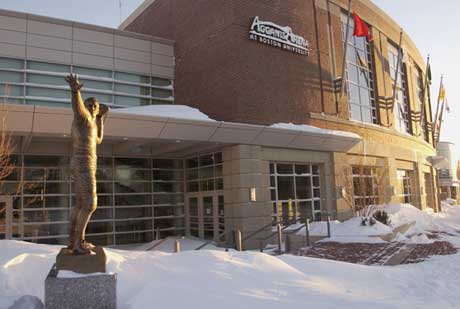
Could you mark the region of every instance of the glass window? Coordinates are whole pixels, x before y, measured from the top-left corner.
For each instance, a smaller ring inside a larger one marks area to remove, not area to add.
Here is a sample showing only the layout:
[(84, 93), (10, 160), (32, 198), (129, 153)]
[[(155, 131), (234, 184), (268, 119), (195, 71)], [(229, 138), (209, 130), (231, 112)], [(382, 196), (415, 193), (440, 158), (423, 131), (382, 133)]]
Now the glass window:
[(154, 77), (152, 77), (152, 79), (151, 84), (155, 86), (165, 87), (170, 86), (172, 85), (171, 81), (167, 79), (158, 78)]
[(20, 70), (24, 68), (24, 60), (17, 59), (7, 58), (0, 57), (0, 68), (7, 69), (15, 69)]
[(65, 80), (62, 76), (53, 76), (42, 74), (29, 73), (28, 75), (27, 73), (27, 82), (30, 83), (47, 85), (60, 86), (67, 86), (67, 84)]
[[(349, 106), (349, 113), (351, 119), (369, 123), (377, 123), (377, 119), (373, 71), (373, 60), (370, 45), (366, 37), (358, 37), (352, 36), (354, 25), (352, 17), (349, 23), (349, 36), (347, 50), (347, 55), (346, 78)], [(342, 30), (343, 44), (345, 44), (345, 39), (347, 20), (347, 15), (342, 13)]]
[(94, 97), (100, 102), (107, 103), (111, 103), (112, 101), (112, 95), (110, 94), (99, 93), (95, 92), (87, 91), (83, 90), (81, 93), (82, 96), (85, 101), (87, 98)]
[(152, 89), (152, 97), (161, 98), (167, 98), (172, 97), (172, 91), (168, 90), (156, 89)]
[[(147, 76), (101, 69), (83, 67), (29, 60), (23, 60), (0, 57), (0, 94), (7, 103), (38, 105), (54, 107), (70, 108), (70, 95), (67, 84), (64, 79), (66, 74), (73, 72), (80, 75), (80, 79), (84, 86), (82, 92), (83, 98), (96, 97), (101, 103), (115, 104), (120, 107), (141, 106), (153, 104), (174, 104), (172, 81), (164, 79)], [(11, 84), (7, 92), (1, 84), (7, 84)], [(56, 99), (58, 100), (41, 100), (33, 97)], [(39, 89), (35, 85), (42, 85), (47, 87)], [(122, 93), (114, 97), (114, 93)], [(14, 72), (14, 70), (21, 70), (21, 72)], [(26, 99), (25, 95), (32, 97)], [(24, 64), (26, 68), (24, 73)]]
[(399, 184), (400, 188), (400, 192), (401, 202), (410, 204), (412, 200), (411, 193), (411, 180), (410, 173), (412, 172), (405, 170), (397, 170), (397, 177)]
[(34, 61), (27, 61), (27, 68), (30, 70), (40, 71), (49, 72), (66, 73), (70, 73), (70, 66), (66, 65), (50, 63)]
[(140, 106), (149, 105), (149, 100), (144, 98), (140, 98), (127, 96), (117, 96), (119, 95), (115, 96), (115, 102), (113, 102), (117, 105), (130, 107), (128, 106)]
[(115, 79), (117, 80), (129, 82), (134, 83), (148, 84), (150, 81), (150, 80), (148, 76), (133, 74), (128, 73), (116, 72), (115, 75)]
[(318, 165), (302, 164), (270, 163), (270, 187), (273, 210), (273, 223), (281, 222), (284, 224), (291, 224), (292, 220), (296, 218), (304, 222), (306, 217), (312, 220), (321, 220), (321, 207), (320, 170)]
[(163, 169), (180, 169), (183, 167), (182, 160), (164, 159), (154, 159), (153, 162), (153, 166), (154, 168)]
[(8, 85), (0, 85), (0, 96), (22, 96), (23, 94), (23, 88), (22, 86)]
[(354, 203), (355, 211), (361, 210), (370, 205), (373, 205), (378, 203), (379, 194), (378, 189), (377, 175), (376, 168), (372, 167), (357, 166), (352, 169), (354, 199)]
[(90, 68), (80, 67), (74, 67), (74, 73), (81, 75), (89, 76), (107, 78), (112, 78), (112, 71), (107, 70)]
[[(398, 131), (403, 132), (411, 133), (411, 129), (409, 121), (409, 107), (407, 95), (406, 78), (406, 73), (405, 66), (402, 60), (403, 55), (400, 55), (401, 59), (397, 75), (397, 81), (395, 101), (393, 105), (393, 111), (395, 119), (395, 127)], [(396, 69), (398, 60), (399, 52), (398, 47), (394, 46), (393, 44), (389, 43), (388, 45), (389, 59), (391, 59), (390, 64), (390, 76), (392, 80), (393, 86), (396, 76)]]
[[(161, 222), (161, 229), (170, 230), (172, 234), (180, 234), (184, 232), (183, 160), (164, 159), (105, 157), (101, 156), (98, 161), (98, 175), (105, 176), (97, 180), (98, 208), (92, 217), (87, 231), (88, 239), (94, 239), (100, 244), (116, 243), (115, 230), (137, 235), (137, 230), (149, 230), (153, 236), (153, 227), (152, 222)], [(18, 187), (18, 181), (10, 181), (11, 188), (0, 188), (3, 192), (7, 190), (18, 195), (13, 204), (14, 211), (13, 215), (16, 228), (14, 238), (37, 241), (37, 236), (42, 243), (57, 243), (57, 239), (66, 239), (68, 232), (69, 216), (76, 202), (72, 187), (69, 166), (69, 157), (49, 155), (23, 155), (11, 157), (16, 166), (14, 180), (21, 174), (20, 167), (24, 163), (24, 185)], [(169, 220), (155, 221), (155, 215), (162, 217), (168, 217)], [(160, 210), (153, 212), (153, 206), (162, 205)], [(107, 234), (101, 238), (93, 238), (93, 235)], [(135, 241), (135, 237), (119, 241)], [(156, 179), (151, 178), (152, 173), (156, 175)], [(155, 192), (151, 193), (153, 188)]]
[(34, 105), (45, 106), (61, 108), (69, 108), (70, 106), (70, 102), (56, 102), (52, 101), (38, 100), (28, 99), (24, 102), (28, 105)]
[(187, 192), (210, 191), (223, 189), (223, 181), (222, 174), (223, 170), (222, 161), (222, 153), (213, 153), (191, 158), (186, 160), (186, 170), (187, 188)]
[(14, 72), (4, 71), (0, 71), (0, 83), (22, 83), (24, 74), (21, 72)]
[(427, 122), (428, 116), (427, 114), (425, 100), (427, 91), (425, 87), (424, 78), (423, 79), (424, 74), (419, 67), (415, 66), (414, 71), (413, 69), (414, 75), (416, 95), (415, 96), (417, 103), (419, 115), (418, 116), (418, 121), (420, 129), (420, 133), (425, 141), (429, 142), (428, 127)]
[(84, 89), (96, 89), (101, 90), (112, 91), (112, 83), (110, 82), (95, 81), (86, 79), (80, 79), (80, 80), (84, 85)]
[(65, 90), (52, 89), (48, 88), (31, 87), (27, 87), (26, 90), (26, 94), (27, 96), (36, 97), (48, 98), (61, 99), (65, 99), (70, 100), (70, 92)]
[(149, 96), (150, 94), (150, 88), (137, 86), (124, 84), (115, 84), (115, 92), (122, 93), (132, 94), (136, 95), (140, 95)]

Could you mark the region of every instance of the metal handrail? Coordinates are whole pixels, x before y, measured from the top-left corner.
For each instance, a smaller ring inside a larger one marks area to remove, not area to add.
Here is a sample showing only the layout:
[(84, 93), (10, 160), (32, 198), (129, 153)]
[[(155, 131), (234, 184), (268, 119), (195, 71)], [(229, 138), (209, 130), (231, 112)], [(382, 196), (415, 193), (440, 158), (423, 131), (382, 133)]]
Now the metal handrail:
[[(281, 230), (282, 232), (292, 225), (293, 224), (294, 224), (301, 220), (296, 218), (288, 222), (288, 225), (284, 226)], [(257, 240), (261, 240), (264, 241), (272, 237), (278, 233), (276, 232), (272, 232), (269, 236), (262, 238), (257, 238)], [(305, 226), (305, 224), (302, 224), (300, 227), (292, 231), (293, 232), (295, 232), (299, 230)], [(289, 232), (291, 232), (290, 230)]]
[[(263, 231), (269, 227), (273, 226), (273, 223), (270, 223), (253, 232), (243, 238), (242, 241), (243, 242), (249, 239)], [(279, 223), (277, 222), (276, 222), (275, 225)]]
[[(195, 250), (200, 250), (213, 242), (215, 241), (213, 240), (209, 240), (207, 241), (203, 244), (194, 249)], [(227, 231), (225, 231), (217, 236), (217, 241), (219, 241), (223, 238), (222, 237), (231, 232), (234, 232), (230, 230)]]

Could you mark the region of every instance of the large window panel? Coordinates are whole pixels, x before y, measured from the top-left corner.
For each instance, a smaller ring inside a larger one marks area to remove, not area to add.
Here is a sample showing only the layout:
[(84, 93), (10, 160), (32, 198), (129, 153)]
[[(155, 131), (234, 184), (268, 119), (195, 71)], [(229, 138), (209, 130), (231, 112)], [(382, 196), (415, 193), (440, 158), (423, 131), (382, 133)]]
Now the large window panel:
[[(346, 66), (346, 86), (348, 94), (349, 108), (349, 113), (350, 119), (368, 123), (378, 123), (376, 109), (373, 68), (373, 60), (370, 45), (366, 37), (356, 37), (352, 35), (354, 27), (354, 22), (351, 17), (349, 25), (349, 36), (347, 49)], [(345, 39), (347, 20), (347, 14), (342, 14), (342, 41), (345, 45)]]
[(61, 86), (66, 86), (68, 85), (64, 78), (61, 76), (53, 76), (42, 74), (38, 74), (30, 73), (28, 74), (27, 75), (27, 82), (29, 83), (46, 85)]
[[(151, 239), (154, 232), (153, 221), (159, 224), (155, 227), (165, 231), (160, 236), (184, 234), (184, 173), (183, 160), (140, 158), (108, 157), (100, 156), (98, 162), (97, 179), (98, 207), (92, 218), (87, 230), (88, 240), (101, 244), (121, 244), (120, 242), (138, 242), (143, 239)], [(71, 212), (75, 206), (75, 195), (70, 175), (69, 156), (41, 155), (19, 155), (11, 157), (16, 167), (15, 173), (4, 182), (3, 193), (7, 185), (12, 194), (16, 194), (13, 206), (13, 227), (15, 239), (22, 239), (45, 243), (61, 243), (60, 239), (66, 240)], [(19, 176), (24, 173), (25, 182), (17, 192)], [(114, 234), (123, 232), (123, 237)], [(139, 232), (140, 230), (145, 231), (145, 235)], [(24, 170), (20, 171), (23, 163)]]
[(273, 223), (280, 222), (285, 225), (291, 224), (294, 219), (300, 219), (303, 223), (306, 218), (313, 220), (321, 220), (321, 203), (320, 170), (319, 165), (315, 164), (270, 163), (270, 188), (273, 211)]
[(68, 65), (57, 64), (53, 63), (49, 63), (36, 61), (32, 61), (28, 60), (27, 63), (27, 68), (31, 70), (47, 72), (64, 73), (70, 73), (70, 66)]
[[(0, 57), (0, 88), (5, 89), (2, 84), (10, 84), (10, 91), (6, 94), (0, 89), (0, 97), (8, 96), (7, 103), (38, 105), (63, 108), (70, 108), (70, 97), (67, 84), (64, 77), (71, 72), (79, 75), (80, 80), (84, 85), (82, 92), (83, 98), (96, 97), (101, 103), (114, 104), (120, 107), (140, 106), (154, 104), (170, 104), (174, 103), (172, 82), (171, 80), (129, 73), (108, 70), (29, 60)], [(42, 90), (38, 89), (34, 85), (43, 85)], [(123, 95), (114, 95), (119, 92)]]
[(0, 82), (3, 83), (22, 83), (23, 81), (24, 74), (21, 72), (14, 72), (4, 71), (0, 71)]
[(397, 77), (395, 102), (393, 102), (393, 110), (395, 122), (394, 125), (398, 131), (407, 133), (411, 133), (411, 130), (409, 118), (409, 114), (410, 110), (407, 96), (406, 75), (406, 71), (405, 66), (403, 60), (403, 55), (399, 55), (401, 56), (398, 72), (396, 74), (396, 70), (398, 59), (399, 53), (399, 49), (391, 43), (389, 41), (388, 48), (389, 65), (390, 71), (390, 76), (392, 80), (392, 89), (394, 89), (395, 78)]

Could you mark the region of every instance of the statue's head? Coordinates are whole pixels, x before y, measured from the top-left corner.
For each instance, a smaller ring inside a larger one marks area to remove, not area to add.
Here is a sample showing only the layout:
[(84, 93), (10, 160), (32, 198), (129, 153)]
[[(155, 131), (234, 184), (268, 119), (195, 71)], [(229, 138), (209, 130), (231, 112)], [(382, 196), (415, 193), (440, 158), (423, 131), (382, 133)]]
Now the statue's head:
[(84, 102), (84, 104), (86, 108), (93, 118), (95, 118), (99, 113), (99, 103), (97, 99), (93, 97), (89, 97), (91, 98), (87, 98)]

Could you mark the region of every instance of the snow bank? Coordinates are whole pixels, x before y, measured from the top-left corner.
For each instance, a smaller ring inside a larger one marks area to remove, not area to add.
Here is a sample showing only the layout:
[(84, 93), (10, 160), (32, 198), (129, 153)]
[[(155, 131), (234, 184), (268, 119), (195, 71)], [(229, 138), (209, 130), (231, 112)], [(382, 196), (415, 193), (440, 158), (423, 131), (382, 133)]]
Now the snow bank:
[(206, 121), (215, 121), (197, 109), (189, 106), (183, 105), (177, 105), (171, 104), (169, 105), (150, 105), (134, 107), (115, 109), (111, 110), (110, 113), (119, 113), (136, 115), (147, 116), (153, 116), (173, 118), (180, 119), (197, 120)]
[(348, 137), (360, 139), (360, 136), (354, 133), (342, 131), (325, 129), (303, 124), (303, 125), (296, 124), (290, 123), (275, 123), (277, 124), (273, 124), (269, 127), (284, 129), (294, 130), (306, 132), (311, 133), (323, 134), (327, 134), (345, 137)]
[[(442, 212), (438, 213), (434, 213), (430, 208), (423, 211), (409, 204), (395, 204), (375, 205), (371, 206), (370, 213), (380, 210), (387, 212), (391, 223), (387, 226), (377, 221), (374, 225), (361, 226), (361, 218), (353, 218), (343, 222), (335, 221), (331, 221), (331, 237), (322, 241), (334, 241), (346, 243), (360, 242), (363, 243), (370, 243), (383, 242), (377, 237), (388, 235), (393, 233), (397, 233), (398, 229), (406, 225), (410, 225), (410, 227), (397, 237), (394, 241), (402, 241), (410, 243), (431, 243), (439, 239), (449, 241), (456, 247), (460, 247), (460, 207), (444, 203), (442, 207)], [(327, 237), (327, 222), (322, 221), (310, 223), (310, 236)], [(301, 228), (297, 233), (299, 235), (305, 235), (305, 228)], [(437, 234), (437, 239), (429, 238), (433, 233)], [(299, 224), (291, 228), (299, 228)]]
[[(372, 309), (389, 308), (453, 308), (460, 303), (460, 295), (457, 288), (460, 277), (460, 254), (432, 258), (424, 263), (391, 267), (374, 267), (327, 260), (284, 255), (276, 257), (256, 252), (189, 251), (176, 254), (157, 252), (123, 251), (107, 249), (108, 271), (118, 273), (118, 307), (132, 309), (153, 307), (175, 309), (187, 307), (204, 309), (251, 308), (257, 309), (309, 307), (334, 309), (343, 308)], [(46, 274), (53, 263), (59, 247), (34, 245), (29, 243), (2, 240), (0, 244), (0, 308), (8, 307), (19, 297), (26, 294), (43, 298), (43, 285)]]
[(443, 203), (442, 207), (442, 211), (435, 214), (431, 208), (426, 209), (423, 211), (409, 204), (393, 204), (374, 206), (374, 209), (382, 209), (388, 213), (391, 221), (390, 225), (392, 228), (396, 228), (405, 224), (412, 223), (412, 226), (402, 235), (407, 238), (405, 241), (415, 243), (427, 243), (435, 241), (437, 239), (428, 239), (427, 235), (439, 232), (438, 239), (450, 241), (454, 244), (454, 246), (460, 247), (459, 235), (460, 231), (460, 207)]
[[(392, 229), (384, 224), (377, 222), (373, 225), (361, 226), (361, 218), (353, 218), (343, 222), (337, 221), (330, 221), (331, 237), (322, 241), (332, 241), (348, 243), (358, 242), (367, 243), (380, 243), (385, 242), (377, 237), (392, 233)], [(319, 221), (310, 223), (310, 235), (315, 237), (322, 236), (327, 236), (327, 221)], [(303, 236), (306, 233), (305, 228), (303, 228), (296, 233)]]

